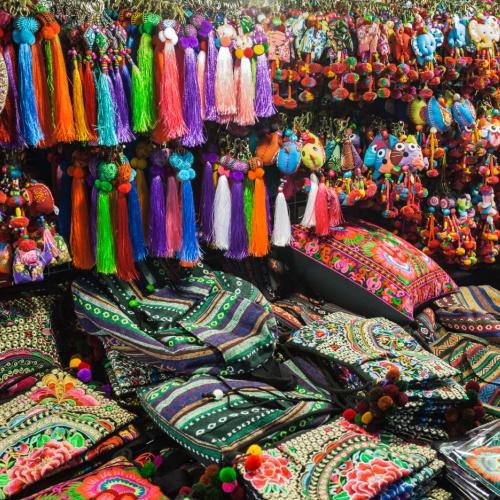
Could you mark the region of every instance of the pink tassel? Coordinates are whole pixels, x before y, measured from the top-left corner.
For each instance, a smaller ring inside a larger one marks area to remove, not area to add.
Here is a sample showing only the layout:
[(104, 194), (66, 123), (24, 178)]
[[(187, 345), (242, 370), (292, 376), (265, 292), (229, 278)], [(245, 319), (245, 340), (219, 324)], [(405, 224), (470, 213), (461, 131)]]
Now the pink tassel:
[(335, 188), (330, 187), (328, 190), (329, 210), (329, 227), (337, 227), (341, 226), (344, 222), (340, 201), (337, 192)]
[(249, 57), (243, 56), (240, 61), (240, 66), (238, 86), (238, 113), (235, 120), (239, 125), (246, 126), (255, 124), (254, 92), (255, 92), (252, 73), (251, 63)]
[(324, 236), (328, 235), (329, 231), (328, 197), (328, 194), (324, 178), (321, 178), (318, 188), (318, 191), (315, 202), (315, 221), (316, 219), (315, 231), (318, 236)]
[(181, 248), (182, 244), (182, 215), (178, 191), (178, 184), (175, 176), (169, 176), (167, 183), (166, 217), (167, 239), (167, 257), (174, 257)]
[(216, 106), (218, 114), (224, 116), (231, 116), (235, 115), (237, 111), (236, 90), (234, 82), (233, 67), (233, 61), (229, 46), (221, 46), (218, 53), (215, 81)]
[(206, 61), (206, 51), (202, 48), (199, 52), (197, 58), (197, 74), (198, 86), (200, 94), (201, 114), (203, 120), (207, 119), (206, 118), (205, 93), (205, 83)]

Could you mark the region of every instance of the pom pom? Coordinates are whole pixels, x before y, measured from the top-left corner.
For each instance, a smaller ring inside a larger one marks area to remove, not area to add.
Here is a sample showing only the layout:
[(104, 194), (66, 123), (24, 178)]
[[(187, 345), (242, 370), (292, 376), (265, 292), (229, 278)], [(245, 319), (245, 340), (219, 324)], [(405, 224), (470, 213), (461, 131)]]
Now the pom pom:
[(353, 409), (350, 408), (343, 411), (343, 417), (347, 420), (351, 422), (354, 420), (355, 420), (356, 415), (356, 411)]
[(377, 402), (377, 407), (383, 411), (386, 411), (391, 407), (395, 404), (394, 403), (393, 399), (389, 396), (382, 396)]
[(179, 490), (178, 494), (181, 495), (188, 495), (192, 492), (192, 488), (188, 486), (182, 486)]
[(453, 423), (457, 421), (459, 416), (458, 411), (454, 408), (451, 408), (447, 409), (444, 415), (446, 422), (451, 423)]
[(402, 392), (401, 391), (398, 395), (398, 400), (397, 398), (398, 406), (404, 406), (408, 403), (409, 399), (408, 395), (406, 393)]
[(380, 387), (375, 387), (369, 391), (368, 396), (371, 401), (379, 401), (377, 400), (384, 396), (384, 392), (382, 388)]
[(477, 392), (473, 390), (467, 390), (466, 393), (470, 401), (475, 402), (478, 400), (478, 392)]
[(360, 414), (356, 414), (355, 419), (354, 417), (354, 421), (357, 425), (361, 425), (362, 423), (361, 416)]
[(81, 361), (80, 365), (77, 367), (80, 369), (90, 369), (91, 367), (92, 366), (88, 363), (83, 361)]
[(360, 413), (362, 414), (366, 412), (368, 410), (369, 406), (368, 402), (365, 400), (363, 400), (358, 402), (355, 408), (356, 412), (356, 413)]
[(480, 390), (480, 386), (478, 382), (472, 380), (468, 382), (467, 383), (465, 386), (465, 390), (468, 391), (472, 391), (479, 392)]
[(400, 391), (397, 385), (393, 384), (387, 384), (387, 385), (383, 387), (383, 392), (384, 390), (385, 395), (389, 396), (394, 399), (395, 401), (398, 396)]
[(222, 485), (222, 490), (226, 493), (230, 494), (231, 493), (235, 490), (238, 485), (237, 481), (235, 480), (231, 482), (224, 482)]
[(140, 471), (140, 475), (144, 478), (151, 478), (155, 473), (157, 469), (154, 463), (150, 461), (148, 462), (147, 462), (141, 467)]
[(475, 412), (473, 408), (467, 408), (462, 411), (462, 417), (465, 421), (470, 422), (471, 422), (476, 419), (475, 415)]
[(77, 369), (80, 365), (82, 362), (82, 361), (79, 357), (75, 356), (73, 356), (70, 361), (69, 366), (72, 369)]
[(78, 379), (83, 382), (86, 383), (90, 382), (90, 381), (92, 377), (92, 373), (90, 369), (88, 368), (83, 368), (78, 371), (77, 374)]
[(262, 459), (260, 455), (250, 455), (250, 456), (246, 458), (244, 465), (246, 471), (251, 472), (255, 471), (260, 468), (260, 467), (262, 463)]
[(236, 472), (234, 468), (232, 467), (223, 467), (219, 472), (219, 479), (224, 483), (231, 483), (236, 480)]
[(395, 366), (391, 366), (388, 371), (386, 375), (387, 380), (395, 381), (400, 379), (400, 372), (399, 368)]
[(361, 416), (361, 420), (363, 424), (367, 425), (371, 423), (373, 419), (373, 414), (369, 411), (367, 412), (366, 412)]
[(247, 454), (254, 455), (258, 455), (262, 454), (262, 449), (259, 445), (255, 444), (252, 444), (247, 450)]

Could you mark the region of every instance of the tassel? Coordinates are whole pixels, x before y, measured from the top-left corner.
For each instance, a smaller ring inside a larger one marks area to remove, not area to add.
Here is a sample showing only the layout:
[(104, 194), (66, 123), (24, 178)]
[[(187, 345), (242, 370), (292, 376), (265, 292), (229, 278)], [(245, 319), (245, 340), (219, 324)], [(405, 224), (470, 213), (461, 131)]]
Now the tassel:
[(342, 225), (344, 221), (340, 201), (336, 189), (331, 186), (328, 190), (329, 212), (329, 224), (330, 228), (338, 227)]
[(204, 120), (206, 119), (205, 91), (206, 60), (206, 52), (203, 47), (204, 43), (201, 49), (198, 54), (196, 62), (197, 80), (200, 97), (200, 103), (201, 119)]
[(129, 222), (127, 198), (132, 188), (130, 181), (132, 171), (131, 167), (128, 163), (124, 163), (119, 167), (118, 174), (117, 199), (116, 217), (115, 215), (116, 225), (116, 245), (117, 267), (117, 274), (119, 278), (125, 281), (130, 281), (138, 278), (138, 274), (134, 262), (134, 257), (129, 228)]
[(135, 178), (141, 214), (144, 239), (146, 239), (147, 235), (146, 230), (148, 226), (149, 216), (149, 189), (144, 170), (147, 166), (147, 162), (145, 158), (133, 158), (131, 162), (132, 167), (136, 169), (136, 178)]
[(215, 248), (222, 250), (228, 250), (230, 241), (231, 207), (231, 194), (228, 181), (229, 172), (222, 165), (219, 169), (219, 177), (214, 199), (213, 214), (213, 236), (212, 240)]
[(103, 68), (98, 77), (97, 86), (97, 121), (98, 143), (103, 146), (115, 146), (118, 142), (115, 127), (115, 117), (116, 109), (111, 95), (112, 83), (107, 73), (107, 69)]
[(89, 175), (87, 179), (87, 185), (91, 188), (90, 205), (90, 231), (91, 243), (94, 259), (95, 260), (97, 240), (97, 205), (98, 191), (95, 183), (97, 176), (98, 159), (96, 156), (92, 156), (89, 161), (88, 167), (89, 171)]
[(132, 116), (133, 130), (138, 133), (143, 133), (148, 132), (146, 110), (146, 92), (142, 76), (138, 66), (134, 63), (132, 63), (132, 77), (131, 90), (132, 112)]
[(314, 208), (315, 214), (315, 231), (318, 236), (324, 236), (328, 235), (329, 231), (329, 224), (328, 201), (328, 194), (325, 182), (325, 178), (322, 176), (318, 187), (318, 191), (316, 196)]
[(182, 243), (182, 220), (178, 192), (178, 184), (176, 178), (173, 176), (169, 176), (167, 183), (166, 223), (167, 237), (167, 257), (174, 257), (177, 252), (180, 251)]
[(205, 99), (205, 119), (211, 121), (217, 120), (217, 118), (215, 88), (215, 84), (217, 61), (217, 49), (215, 43), (215, 34), (213, 30), (211, 30), (207, 39), (207, 58), (205, 82), (205, 89), (204, 93)]
[(91, 136), (87, 128), (87, 121), (85, 112), (85, 108), (83, 92), (83, 87), (76, 57), (76, 51), (74, 51), (73, 68), (73, 90), (72, 94), (73, 100), (73, 106), (75, 126), (75, 138), (79, 141), (90, 141)]
[(176, 32), (173, 28), (167, 27), (159, 35), (160, 39), (165, 39), (163, 50), (163, 71), (160, 89), (159, 90), (160, 97), (159, 104), (159, 117), (157, 126), (155, 130), (157, 142), (164, 142), (182, 137), (187, 131), (183, 116), (182, 105), (182, 100), (179, 81), (179, 75), (175, 50), (175, 46), (178, 40)]
[(163, 183), (163, 177), (165, 174), (165, 169), (168, 158), (168, 150), (155, 150), (151, 156), (151, 176), (152, 178), (150, 190), (150, 204), (149, 219), (148, 242), (149, 250), (150, 254), (156, 257), (167, 257), (167, 252), (166, 215), (165, 199), (165, 195)]
[[(260, 43), (254, 46), (254, 52), (257, 56), (255, 83), (255, 113), (258, 118), (269, 117), (275, 114), (276, 110), (273, 103), (272, 81), (271, 81), (267, 57), (265, 53), (264, 41), (263, 39)], [(265, 39), (265, 36), (262, 32), (261, 38)]]
[(206, 243), (210, 243), (213, 232), (213, 221), (212, 217), (214, 204), (215, 190), (213, 178), (213, 170), (212, 163), (206, 160), (203, 174), (201, 196), (201, 202), (200, 206), (201, 214), (201, 237)]
[(310, 188), (309, 192), (306, 206), (304, 214), (302, 218), (302, 226), (307, 228), (312, 227), (316, 225), (315, 214), (315, 206), (316, 198), (318, 191), (318, 178), (313, 172), (310, 176)]
[(291, 241), (291, 225), (288, 207), (282, 185), (278, 189), (278, 193), (275, 201), (274, 220), (274, 226), (272, 236), (272, 245), (279, 247), (285, 247), (289, 245)]
[(96, 266), (97, 272), (105, 274), (112, 274), (116, 272), (116, 261), (114, 236), (110, 205), (110, 196), (112, 189), (112, 182), (116, 176), (117, 170), (115, 163), (101, 163), (98, 168), (98, 172), (99, 178), (94, 182), (97, 189), (97, 210), (96, 259)]
[(255, 257), (262, 257), (268, 254), (269, 248), (269, 241), (266, 204), (266, 189), (263, 177), (265, 172), (263, 168), (259, 167), (249, 171), (248, 175), (250, 179), (255, 181), (253, 199), (252, 226), (249, 253)]
[(248, 238), (245, 221), (243, 191), (243, 181), (245, 177), (244, 173), (240, 171), (231, 171), (231, 205), (230, 228), (230, 235), (229, 248), (225, 255), (227, 257), (238, 260), (245, 258), (248, 254)]
[(73, 110), (70, 97), (66, 65), (58, 33), (60, 29), (59, 25), (53, 19), (50, 25), (42, 27), (42, 36), (45, 28), (50, 28), (50, 31), (55, 32), (55, 36), (51, 35), (51, 39), (44, 35), (45, 43), (50, 45), (50, 50), (52, 55), (53, 71), (54, 97), (54, 113), (55, 121), (53, 135), (54, 142), (71, 142), (75, 140), (75, 131)]
[(45, 265), (49, 265), (52, 261), (56, 260), (59, 255), (59, 251), (57, 247), (57, 244), (53, 235), (50, 228), (46, 222), (44, 222), (44, 228), (42, 233), (43, 251), (43, 260)]
[(67, 169), (67, 174), (72, 177), (71, 196), (71, 221), (70, 244), (73, 261), (73, 265), (78, 269), (91, 270), (95, 263), (91, 243), (90, 231), (89, 212), (87, 189), (85, 179), (86, 174), (84, 169), (77, 164)]
[(128, 214), (130, 229), (130, 237), (132, 244), (134, 256), (134, 260), (137, 262), (145, 260), (146, 254), (146, 249), (143, 234), (142, 218), (140, 207), (137, 187), (135, 179), (131, 179), (131, 189), (128, 196)]
[(20, 125), (23, 137), (29, 146), (36, 146), (43, 138), (43, 134), (39, 124), (37, 105), (35, 98), (35, 93), (32, 69), (32, 46), (35, 41), (35, 37), (34, 33), (38, 28), (38, 24), (34, 18), (30, 17), (21, 17), (15, 20), (15, 29), (12, 34), (13, 40), (19, 44), (17, 67), (18, 71), (18, 80)]
[(247, 126), (255, 124), (254, 93), (255, 89), (253, 83), (251, 63), (249, 57), (243, 56), (240, 61), (239, 89), (238, 92), (238, 113), (235, 120), (240, 126)]
[(244, 206), (245, 220), (247, 231), (248, 237), (250, 240), (251, 236), (252, 223), (253, 201), (254, 183), (247, 177), (244, 184)]
[(60, 183), (58, 206), (59, 210), (58, 217), (58, 221), (57, 225), (59, 234), (67, 241), (70, 239), (71, 217), (72, 208), (71, 207), (72, 177), (67, 173), (68, 165), (66, 164), (60, 164), (59, 167), (62, 173)]
[(44, 138), (40, 146), (47, 147), (52, 146), (52, 122), (46, 74), (41, 44), (36, 42), (32, 47), (32, 60), (33, 80), (38, 111), (38, 116), (40, 125)]
[(94, 141), (96, 140), (97, 118), (97, 109), (96, 92), (94, 75), (92, 70), (90, 56), (86, 56), (86, 59), (83, 64), (83, 77), (82, 82), (84, 102), (85, 104), (84, 108), (86, 114), (87, 128), (90, 134), (90, 140)]
[(119, 143), (125, 143), (133, 141), (135, 137), (130, 128), (129, 116), (129, 112), (127, 100), (121, 74), (119, 69), (116, 67), (113, 73), (114, 77), (114, 88), (116, 107), (116, 123), (117, 125), (116, 130), (117, 138)]
[[(218, 51), (215, 80), (215, 86), (216, 108), (219, 118), (226, 117), (230, 117), (236, 114), (237, 110), (236, 93), (236, 89), (234, 84), (233, 67), (233, 59), (228, 45), (222, 45)], [(224, 40), (224, 43), (231, 43), (227, 40)]]
[(184, 46), (184, 81), (183, 104), (183, 113), (187, 129), (187, 133), (182, 137), (182, 144), (186, 147), (193, 147), (201, 145), (205, 142), (204, 126), (201, 114), (201, 109), (200, 96), (197, 79), (196, 68), (196, 58), (193, 46), (197, 46), (197, 39), (194, 37), (183, 37), (180, 44)]
[[(125, 96), (127, 103), (131, 103), (131, 76), (125, 61), (125, 55), (126, 54), (122, 53), (122, 61), (119, 65), (119, 70), (121, 74)], [(130, 118), (129, 123), (130, 125)]]
[(196, 216), (195, 211), (193, 194), (191, 182), (195, 177), (195, 172), (192, 167), (194, 159), (193, 155), (189, 150), (183, 154), (173, 153), (170, 158), (170, 163), (178, 172), (177, 177), (182, 183), (182, 245), (178, 255), (181, 262), (190, 265), (197, 262), (201, 256), (201, 252), (198, 241), (197, 236)]

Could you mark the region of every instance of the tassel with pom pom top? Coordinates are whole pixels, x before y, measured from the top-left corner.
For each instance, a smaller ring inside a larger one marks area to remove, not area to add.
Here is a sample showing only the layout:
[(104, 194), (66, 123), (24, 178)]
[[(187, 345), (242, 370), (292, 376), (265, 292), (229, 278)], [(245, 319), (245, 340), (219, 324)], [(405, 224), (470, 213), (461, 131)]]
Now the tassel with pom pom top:
[(146, 257), (146, 248), (144, 240), (141, 212), (137, 187), (135, 179), (136, 175), (136, 171), (132, 169), (130, 181), (131, 185), (131, 189), (128, 195), (128, 214), (130, 229), (130, 234), (134, 255), (134, 259), (136, 262), (143, 261)]
[(325, 182), (325, 177), (322, 175), (320, 178), (317, 195), (316, 196), (314, 208), (315, 214), (315, 231), (318, 236), (324, 236), (328, 235), (329, 231), (329, 223), (328, 200), (328, 193), (327, 188)]
[(253, 51), (257, 59), (255, 78), (255, 115), (260, 118), (273, 116), (276, 112), (273, 102), (273, 97), (272, 84), (270, 76), (268, 61), (266, 53), (267, 49), (266, 36), (261, 26), (256, 26), (255, 29)]
[(83, 61), (82, 82), (83, 97), (85, 105), (84, 108), (86, 116), (87, 128), (89, 132), (91, 141), (96, 141), (97, 117), (97, 106), (95, 80), (92, 67), (92, 58), (90, 54), (86, 54)]
[(147, 239), (147, 232), (149, 217), (149, 190), (146, 176), (144, 172), (148, 165), (147, 159), (150, 154), (152, 145), (142, 141), (137, 143), (136, 150), (136, 157), (132, 158), (131, 165), (136, 171), (136, 176), (135, 178), (142, 220), (144, 239)]
[(213, 172), (214, 168), (213, 166), (217, 160), (217, 155), (213, 152), (205, 152), (202, 156), (205, 163), (203, 174), (200, 209), (201, 213), (200, 219), (201, 223), (201, 237), (204, 242), (209, 243), (211, 242), (213, 233), (213, 210), (215, 193), (214, 176)]
[(115, 245), (110, 206), (110, 198), (113, 187), (112, 183), (117, 174), (117, 168), (114, 162), (103, 162), (98, 165), (98, 178), (95, 182), (95, 186), (98, 193), (97, 203), (96, 258), (96, 271), (105, 274), (112, 274), (116, 272), (116, 262)]
[(121, 56), (119, 55), (114, 56), (114, 71), (110, 71), (113, 77), (114, 91), (116, 110), (116, 132), (118, 141), (120, 144), (133, 141), (135, 137), (130, 127), (128, 101), (125, 90), (124, 83), (122, 79), (122, 74), (120, 70), (121, 60)]
[(174, 257), (178, 251), (180, 251), (182, 243), (182, 216), (180, 208), (179, 193), (179, 189), (178, 182), (175, 176), (169, 176), (167, 183), (166, 210), (167, 214), (166, 219), (167, 243), (167, 257)]
[(198, 87), (200, 95), (200, 104), (201, 116), (202, 120), (206, 119), (205, 92), (206, 61), (206, 42), (203, 41), (200, 46), (200, 50), (197, 55), (196, 64), (197, 77)]
[(73, 72), (72, 84), (73, 90), (72, 95), (75, 126), (75, 139), (78, 141), (88, 141), (91, 139), (91, 135), (87, 127), (87, 119), (85, 111), (83, 88), (79, 65), (77, 58), (77, 53), (75, 49), (71, 49), (70, 54), (72, 56)]
[(230, 229), (231, 221), (231, 194), (228, 179), (231, 171), (221, 165), (218, 168), (218, 181), (214, 199), (213, 212), (213, 236), (212, 241), (215, 247), (220, 250), (227, 250), (229, 247)]
[[(235, 55), (240, 61), (240, 68), (238, 84), (238, 112), (235, 118), (235, 122), (242, 126), (247, 126), (255, 124), (256, 119), (255, 114), (254, 102), (255, 92), (250, 59), (253, 55), (253, 49), (249, 46), (237, 48), (235, 51)], [(246, 46), (249, 42), (245, 38), (241, 43)]]
[(117, 146), (118, 140), (116, 133), (116, 104), (113, 100), (112, 93), (113, 89), (113, 85), (108, 73), (110, 60), (106, 54), (101, 57), (101, 70), (97, 79), (97, 122), (98, 144), (102, 146)]
[(32, 61), (33, 81), (39, 121), (43, 136), (43, 140), (39, 143), (38, 147), (49, 147), (53, 145), (52, 136), (52, 131), (53, 127), (47, 79), (42, 46), (41, 42), (38, 40), (32, 47)]
[(215, 90), (215, 83), (218, 52), (215, 43), (215, 34), (211, 26), (207, 36), (207, 57), (205, 83), (205, 119), (211, 121), (215, 121), (217, 118), (216, 97)]
[(279, 247), (285, 247), (289, 245), (291, 241), (291, 224), (288, 207), (283, 189), (283, 185), (278, 186), (278, 193), (275, 202), (274, 219), (274, 223), (272, 235), (272, 245)]
[(215, 86), (216, 108), (220, 120), (224, 121), (236, 114), (237, 110), (236, 93), (233, 70), (233, 62), (230, 48), (232, 41), (236, 35), (234, 28), (230, 24), (225, 24), (217, 28), (220, 42), (220, 46), (217, 58), (215, 81)]
[(198, 241), (197, 236), (196, 217), (191, 182), (195, 177), (195, 172), (192, 167), (194, 160), (193, 154), (188, 150), (183, 153), (173, 153), (170, 157), (170, 164), (178, 171), (177, 176), (182, 183), (182, 245), (178, 255), (182, 265), (190, 266), (197, 262), (201, 257), (201, 252)]
[(22, 134), (27, 144), (31, 146), (37, 145), (43, 138), (43, 133), (40, 126), (34, 87), (32, 67), (32, 46), (35, 42), (35, 34), (39, 27), (39, 23), (32, 16), (23, 16), (16, 19), (14, 24), (15, 28), (12, 33), (13, 41), (19, 44), (17, 67), (18, 71), (19, 108), (20, 116), (20, 126)]
[(266, 195), (266, 188), (264, 180), (265, 171), (263, 170), (261, 160), (257, 158), (253, 158), (249, 162), (250, 169), (247, 176), (254, 181), (252, 221), (251, 234), (249, 249), (250, 255), (257, 257), (262, 257), (268, 254), (269, 248), (269, 234), (267, 218)]
[(301, 225), (307, 228), (312, 227), (316, 225), (315, 214), (315, 207), (316, 199), (318, 192), (318, 178), (313, 172), (310, 176), (310, 184), (308, 196), (306, 206), (302, 220)]
[(344, 222), (341, 206), (337, 191), (334, 187), (329, 187), (328, 190), (329, 214), (329, 224), (330, 228), (340, 227)]

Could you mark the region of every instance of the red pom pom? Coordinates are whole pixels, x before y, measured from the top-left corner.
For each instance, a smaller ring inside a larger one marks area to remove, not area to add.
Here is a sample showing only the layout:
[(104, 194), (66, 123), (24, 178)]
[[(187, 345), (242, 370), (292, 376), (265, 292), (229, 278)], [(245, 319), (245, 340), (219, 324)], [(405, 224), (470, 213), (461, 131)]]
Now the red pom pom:
[(246, 471), (251, 472), (255, 471), (261, 467), (262, 463), (262, 459), (261, 455), (251, 455), (246, 458), (244, 466)]
[(37, 248), (37, 245), (35, 241), (31, 239), (23, 239), (19, 244), (19, 249), (24, 252), (32, 251), (33, 250)]
[(250, 58), (252, 58), (254, 53), (253, 49), (249, 47), (246, 47), (243, 52), (245, 57)]
[(394, 384), (387, 384), (387, 385), (383, 387), (384, 393), (384, 394), (389, 396), (393, 398), (394, 399), (396, 399), (399, 393), (400, 392), (398, 387)]
[(343, 413), (343, 417), (347, 420), (351, 422), (353, 421), (356, 415), (356, 411), (353, 409), (346, 409)]
[(406, 393), (402, 392), (400, 392), (397, 400), (398, 406), (404, 406), (408, 403), (409, 399), (408, 395)]
[(363, 401), (358, 402), (355, 408), (355, 412), (363, 414), (364, 413), (368, 410), (369, 406), (368, 402), (365, 400), (361, 400)]
[(188, 486), (184, 486), (180, 488), (178, 493), (180, 494), (178, 495), (189, 495), (191, 493), (192, 489), (192, 488)]
[(91, 367), (91, 365), (89, 363), (82, 361), (81, 362), (78, 367), (80, 369), (85, 369), (83, 368), (90, 369)]
[(465, 385), (465, 389), (466, 391), (471, 390), (477, 392), (481, 391), (480, 390), (480, 386), (478, 382), (476, 381), (470, 381)]

